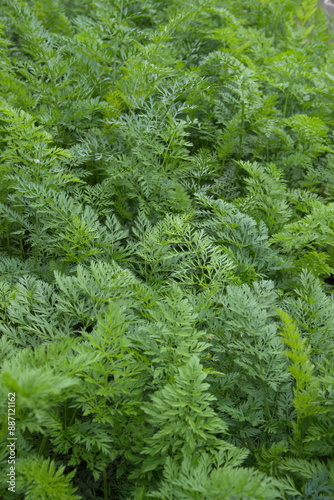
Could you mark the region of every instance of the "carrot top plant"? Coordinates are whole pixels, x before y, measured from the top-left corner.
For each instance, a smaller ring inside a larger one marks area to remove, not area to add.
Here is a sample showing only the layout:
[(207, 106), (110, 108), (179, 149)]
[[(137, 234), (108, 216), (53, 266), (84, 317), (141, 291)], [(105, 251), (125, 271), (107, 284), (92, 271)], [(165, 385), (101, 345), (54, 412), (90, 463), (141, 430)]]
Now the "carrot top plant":
[(333, 295), (334, 255), (333, 224), (334, 204), (333, 147), (334, 113), (332, 94), (334, 63), (330, 29), (316, 0), (172, 1), (89, 0), (0, 0), (0, 322), (1, 464), (0, 495), (2, 499), (43, 500), (115, 499), (140, 500), (331, 499), (334, 495)]

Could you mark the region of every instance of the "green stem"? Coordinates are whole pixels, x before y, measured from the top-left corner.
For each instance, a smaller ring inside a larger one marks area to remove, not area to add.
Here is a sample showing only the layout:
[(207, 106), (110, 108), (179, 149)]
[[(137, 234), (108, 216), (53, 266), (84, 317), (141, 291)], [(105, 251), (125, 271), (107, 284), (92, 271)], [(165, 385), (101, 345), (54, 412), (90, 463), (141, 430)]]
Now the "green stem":
[(239, 136), (239, 147), (238, 160), (240, 160), (241, 159), (242, 151), (243, 140), (244, 132), (245, 111), (245, 106), (243, 101), (242, 105), (241, 124), (241, 132)]
[(103, 484), (104, 496), (104, 500), (108, 500), (108, 490), (107, 475), (107, 471), (106, 468), (103, 472)]
[[(38, 247), (39, 246), (35, 245), (34, 252), (34, 263), (35, 271), (37, 271), (38, 265)], [(36, 210), (35, 221), (35, 231), (36, 235), (38, 234), (39, 226), (39, 222), (38, 213)]]
[(20, 256), (23, 261), (24, 258), (24, 254), (23, 243), (23, 239), (21, 236), (19, 241), (20, 251)]
[[(261, 381), (261, 385), (263, 396), (263, 408), (265, 417), (267, 422), (269, 422), (271, 418), (268, 401), (267, 394), (267, 390), (265, 382), (265, 378), (263, 372), (262, 362), (260, 358), (259, 367), (259, 369)], [(266, 443), (266, 441), (267, 437), (265, 433), (264, 439)]]
[(286, 96), (284, 106), (283, 114), (283, 118), (286, 118), (287, 108), (289, 96), (287, 94)]
[(7, 220), (6, 227), (6, 234), (7, 246), (7, 250), (9, 254), (10, 251), (10, 234), (8, 221)]
[[(117, 59), (117, 55), (119, 47), (119, 37), (118, 34), (115, 43), (115, 50), (113, 66), (113, 85), (115, 88), (116, 80), (116, 73)], [(120, 12), (117, 21), (117, 25), (120, 26), (121, 26), (123, 20), (123, 16), (124, 0), (121, 0), (120, 7)]]

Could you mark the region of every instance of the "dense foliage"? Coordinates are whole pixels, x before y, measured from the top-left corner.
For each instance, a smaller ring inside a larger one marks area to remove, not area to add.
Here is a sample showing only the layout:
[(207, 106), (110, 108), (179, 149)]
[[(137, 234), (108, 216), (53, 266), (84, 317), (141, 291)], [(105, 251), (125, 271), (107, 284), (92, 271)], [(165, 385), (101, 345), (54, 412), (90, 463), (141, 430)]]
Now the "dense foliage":
[[(0, 247), (1, 414), (5, 416), (1, 432), (1, 498), (35, 500), (117, 499), (208, 500), (334, 499), (334, 259), (334, 55), (330, 29), (315, 0), (0, 0), (1, 13), (0, 62)], [(16, 493), (7, 490), (8, 452), (7, 393), (16, 393)]]

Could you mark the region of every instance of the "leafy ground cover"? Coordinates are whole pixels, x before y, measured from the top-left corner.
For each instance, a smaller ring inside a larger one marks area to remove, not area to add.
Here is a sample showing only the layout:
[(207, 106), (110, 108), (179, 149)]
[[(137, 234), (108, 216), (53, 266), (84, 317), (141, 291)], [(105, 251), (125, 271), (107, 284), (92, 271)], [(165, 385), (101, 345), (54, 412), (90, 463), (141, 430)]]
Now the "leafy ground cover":
[[(332, 294), (334, 281), (334, 51), (325, 17), (316, 0), (99, 0), (1, 0), (0, 69), (0, 248), (1, 414), (5, 416), (1, 430), (1, 498), (33, 500), (119, 499), (206, 500), (334, 499), (334, 303)], [(8, 490), (9, 452), (8, 393), (15, 394), (15, 492)]]

